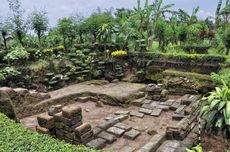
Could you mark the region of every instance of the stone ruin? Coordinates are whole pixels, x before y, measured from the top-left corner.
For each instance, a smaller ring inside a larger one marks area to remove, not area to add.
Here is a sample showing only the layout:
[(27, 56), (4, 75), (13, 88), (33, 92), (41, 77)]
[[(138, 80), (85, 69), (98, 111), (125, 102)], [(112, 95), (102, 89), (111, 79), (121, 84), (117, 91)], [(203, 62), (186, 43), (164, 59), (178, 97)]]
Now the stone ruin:
[(75, 144), (77, 145), (81, 144), (85, 144), (92, 140), (93, 138), (93, 133), (91, 125), (87, 123), (83, 123), (82, 116), (82, 109), (79, 107), (73, 107), (67, 106), (62, 108), (61, 104), (56, 106), (53, 106), (50, 108), (48, 113), (44, 113), (40, 115), (37, 117), (38, 125), (37, 127), (36, 125), (36, 130), (41, 133), (47, 134), (52, 136), (58, 139), (63, 140), (71, 144)]

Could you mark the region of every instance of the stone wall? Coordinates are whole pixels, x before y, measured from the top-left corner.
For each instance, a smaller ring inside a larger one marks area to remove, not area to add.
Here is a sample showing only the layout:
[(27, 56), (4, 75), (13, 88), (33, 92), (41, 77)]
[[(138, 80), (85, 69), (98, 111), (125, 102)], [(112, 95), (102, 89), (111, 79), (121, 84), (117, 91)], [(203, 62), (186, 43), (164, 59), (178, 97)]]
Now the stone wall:
[(32, 114), (33, 112), (33, 106), (43, 100), (50, 98), (50, 95), (46, 93), (43, 93), (35, 91), (22, 88), (17, 88), (1, 87), (0, 89), (0, 93), (5, 94), (8, 96), (8, 99), (11, 103), (13, 108), (8, 109), (10, 110), (0, 111), (6, 114), (6, 112), (13, 113), (15, 113), (16, 117), (19, 118), (19, 119)]
[(41, 133), (48, 134), (52, 136), (61, 140), (63, 140), (71, 144), (77, 144), (75, 145), (81, 144), (85, 144), (92, 140), (94, 138), (94, 134), (91, 125), (86, 123), (83, 124), (82, 115), (82, 109), (79, 107), (72, 107), (68, 106), (61, 108), (61, 105), (57, 105), (50, 108), (49, 112), (47, 113), (42, 114), (37, 117), (38, 122), (39, 126), (36, 126), (36, 130)]

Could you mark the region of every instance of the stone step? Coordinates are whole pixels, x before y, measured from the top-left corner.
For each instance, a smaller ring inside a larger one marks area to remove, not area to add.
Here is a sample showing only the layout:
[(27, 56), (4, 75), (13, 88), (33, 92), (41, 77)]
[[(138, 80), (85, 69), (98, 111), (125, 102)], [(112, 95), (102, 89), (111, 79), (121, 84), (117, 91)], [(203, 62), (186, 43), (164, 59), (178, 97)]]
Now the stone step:
[(157, 134), (153, 136), (147, 144), (146, 144), (138, 150), (135, 152), (155, 152), (165, 140), (165, 134)]

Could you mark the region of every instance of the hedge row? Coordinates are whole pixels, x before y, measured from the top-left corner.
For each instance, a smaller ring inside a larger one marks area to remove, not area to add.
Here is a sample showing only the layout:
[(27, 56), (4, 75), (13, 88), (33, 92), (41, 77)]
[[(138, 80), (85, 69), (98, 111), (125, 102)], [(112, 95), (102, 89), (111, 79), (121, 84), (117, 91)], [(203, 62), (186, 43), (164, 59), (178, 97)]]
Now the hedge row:
[(130, 52), (129, 51), (128, 56), (132, 57), (136, 57), (151, 58), (158, 58), (163, 57), (171, 59), (174, 59), (180, 61), (186, 61), (191, 60), (201, 62), (215, 62), (224, 63), (226, 61), (227, 57), (221, 56), (212, 55), (206, 54), (180, 54), (164, 53), (147, 52)]
[(96, 150), (89, 149), (83, 146), (76, 146), (64, 143), (64, 142), (56, 140), (46, 135), (38, 134), (37, 132), (33, 132), (28, 130), (21, 125), (8, 118), (4, 115), (0, 113), (0, 151), (3, 152), (96, 152)]

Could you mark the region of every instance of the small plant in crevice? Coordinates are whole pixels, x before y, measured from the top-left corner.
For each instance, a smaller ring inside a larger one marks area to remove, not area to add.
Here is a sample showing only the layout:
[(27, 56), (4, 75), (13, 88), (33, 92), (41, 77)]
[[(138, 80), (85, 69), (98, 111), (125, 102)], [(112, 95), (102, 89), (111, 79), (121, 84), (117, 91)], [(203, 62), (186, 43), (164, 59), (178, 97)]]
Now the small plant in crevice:
[(187, 147), (186, 152), (203, 152), (203, 149), (201, 145), (198, 145), (192, 148), (193, 149), (188, 149)]
[(200, 117), (201, 116), (207, 120), (206, 129), (209, 132), (219, 133), (223, 133), (226, 137), (229, 137), (230, 133), (230, 89), (227, 83), (223, 81), (222, 80), (223, 85), (220, 87), (216, 87), (214, 91), (210, 92), (209, 96), (202, 98), (208, 103), (201, 109), (200, 113)]

